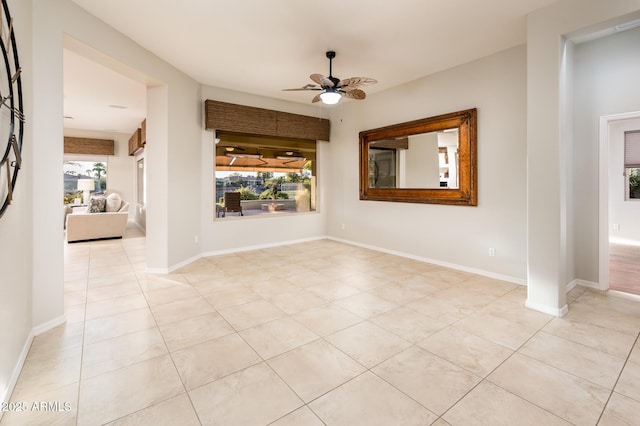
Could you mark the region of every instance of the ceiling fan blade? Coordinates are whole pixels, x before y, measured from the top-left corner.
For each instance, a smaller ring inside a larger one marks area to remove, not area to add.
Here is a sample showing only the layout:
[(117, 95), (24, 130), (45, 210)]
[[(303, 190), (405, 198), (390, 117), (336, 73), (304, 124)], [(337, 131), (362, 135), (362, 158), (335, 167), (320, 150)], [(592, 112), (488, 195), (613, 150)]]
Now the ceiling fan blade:
[[(359, 89), (352, 89), (354, 90), (344, 91), (343, 95), (347, 98), (359, 100), (362, 100), (366, 98), (366, 96), (365, 92)], [(342, 87), (340, 90), (344, 90)]]
[(371, 78), (365, 77), (353, 77), (341, 80), (336, 87), (343, 88), (348, 86), (353, 87), (367, 86), (368, 85), (376, 84), (377, 80)]
[(323, 87), (334, 87), (334, 83), (328, 78), (324, 76), (321, 74), (313, 74), (309, 76), (311, 80)]
[(320, 95), (319, 93), (318, 95), (317, 95), (312, 99), (312, 103), (316, 103), (320, 101), (321, 100)]
[(284, 91), (297, 91), (316, 90), (323, 90), (322, 88), (316, 85), (310, 84), (308, 84), (300, 88), (282, 89)]

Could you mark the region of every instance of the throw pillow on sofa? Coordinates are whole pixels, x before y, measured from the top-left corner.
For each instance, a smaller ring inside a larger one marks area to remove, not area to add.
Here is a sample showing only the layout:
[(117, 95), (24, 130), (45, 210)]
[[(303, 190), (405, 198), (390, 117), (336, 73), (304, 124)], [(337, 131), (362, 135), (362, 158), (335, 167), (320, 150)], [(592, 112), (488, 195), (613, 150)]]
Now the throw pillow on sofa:
[(116, 212), (120, 209), (122, 202), (120, 195), (116, 193), (112, 193), (106, 197), (106, 212)]
[(104, 198), (91, 198), (89, 201), (87, 208), (87, 212), (90, 213), (98, 213), (105, 212), (106, 208), (106, 199)]

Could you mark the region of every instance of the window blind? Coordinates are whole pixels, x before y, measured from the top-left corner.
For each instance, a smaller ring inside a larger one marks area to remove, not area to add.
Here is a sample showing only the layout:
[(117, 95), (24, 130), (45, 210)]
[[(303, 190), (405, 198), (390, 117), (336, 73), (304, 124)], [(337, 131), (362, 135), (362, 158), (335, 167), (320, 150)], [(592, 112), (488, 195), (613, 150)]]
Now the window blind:
[(625, 133), (624, 150), (625, 168), (640, 168), (640, 129), (635, 131), (626, 131)]

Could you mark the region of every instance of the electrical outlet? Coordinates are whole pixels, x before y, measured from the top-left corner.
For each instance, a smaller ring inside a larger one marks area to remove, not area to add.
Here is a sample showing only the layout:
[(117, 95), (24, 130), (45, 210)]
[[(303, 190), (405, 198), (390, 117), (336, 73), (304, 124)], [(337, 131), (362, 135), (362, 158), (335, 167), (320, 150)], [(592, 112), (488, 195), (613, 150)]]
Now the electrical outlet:
[(341, 229), (344, 230), (345, 230), (345, 225), (343, 222), (341, 225)]
[(615, 231), (619, 231), (620, 229), (620, 225), (618, 224), (613, 224), (613, 230)]
[(494, 257), (495, 255), (495, 248), (489, 248), (489, 255), (490, 257)]
[(194, 242), (196, 245), (199, 241), (199, 239), (198, 235), (195, 235), (194, 238)]

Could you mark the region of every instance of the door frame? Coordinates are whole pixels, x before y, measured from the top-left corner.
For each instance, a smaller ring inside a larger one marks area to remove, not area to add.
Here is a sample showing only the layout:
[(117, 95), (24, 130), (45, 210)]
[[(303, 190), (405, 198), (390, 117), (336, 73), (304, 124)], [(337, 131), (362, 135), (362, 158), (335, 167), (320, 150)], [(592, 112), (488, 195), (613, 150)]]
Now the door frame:
[(614, 122), (631, 119), (640, 119), (640, 111), (602, 116), (600, 118), (599, 155), (599, 263), (599, 279), (598, 288), (601, 290), (609, 290), (609, 200), (609, 166), (610, 124)]

